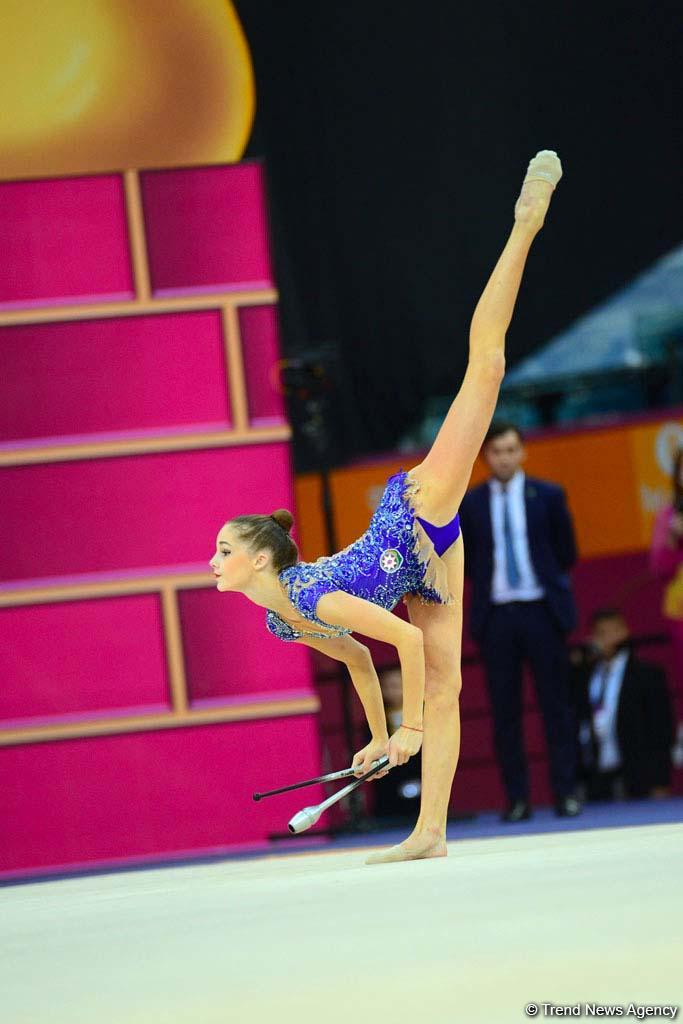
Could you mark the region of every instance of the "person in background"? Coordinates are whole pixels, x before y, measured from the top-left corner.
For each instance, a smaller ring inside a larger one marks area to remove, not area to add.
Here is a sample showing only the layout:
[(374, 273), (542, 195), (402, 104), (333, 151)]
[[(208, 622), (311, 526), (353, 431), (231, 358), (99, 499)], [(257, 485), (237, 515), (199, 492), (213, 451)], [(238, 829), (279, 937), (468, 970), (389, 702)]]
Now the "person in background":
[(567, 572), (577, 559), (572, 521), (561, 486), (525, 475), (522, 465), (526, 454), (521, 433), (515, 424), (498, 422), (490, 426), (481, 451), (491, 475), (489, 480), (467, 492), (459, 511), (466, 550), (465, 572), (472, 582), (470, 631), (482, 654), (493, 716), (495, 749), (509, 804), (500, 818), (512, 823), (531, 817), (528, 774), (522, 735), (522, 670), (525, 659), (530, 663), (545, 727), (556, 815), (569, 816), (580, 814), (581, 806), (574, 794), (576, 763), (575, 727), (571, 702), (566, 636), (575, 626), (576, 612)]
[(665, 675), (659, 666), (638, 659), (632, 652), (629, 628), (622, 613), (618, 609), (604, 608), (592, 614), (590, 638), (583, 663), (577, 667), (575, 679), (581, 772), (588, 800), (607, 800), (626, 797), (636, 798), (668, 796), (671, 776), (671, 749), (674, 739), (673, 713)]
[(675, 453), (673, 461), (671, 501), (661, 509), (655, 520), (650, 556), (650, 561), (652, 572), (666, 583), (662, 611), (667, 620), (673, 648), (675, 689), (683, 694), (683, 448), (679, 448)]

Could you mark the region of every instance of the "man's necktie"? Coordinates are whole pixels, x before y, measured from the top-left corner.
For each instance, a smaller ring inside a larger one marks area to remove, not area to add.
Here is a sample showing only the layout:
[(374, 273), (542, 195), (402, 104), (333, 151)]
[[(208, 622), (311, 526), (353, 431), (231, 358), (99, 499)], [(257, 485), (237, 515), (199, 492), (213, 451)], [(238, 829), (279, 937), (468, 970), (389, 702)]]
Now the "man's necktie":
[(502, 489), (503, 507), (503, 527), (505, 543), (506, 565), (506, 572), (508, 583), (511, 588), (516, 588), (520, 582), (520, 573), (514, 549), (513, 543), (509, 509), (509, 497), (507, 489), (504, 485)]

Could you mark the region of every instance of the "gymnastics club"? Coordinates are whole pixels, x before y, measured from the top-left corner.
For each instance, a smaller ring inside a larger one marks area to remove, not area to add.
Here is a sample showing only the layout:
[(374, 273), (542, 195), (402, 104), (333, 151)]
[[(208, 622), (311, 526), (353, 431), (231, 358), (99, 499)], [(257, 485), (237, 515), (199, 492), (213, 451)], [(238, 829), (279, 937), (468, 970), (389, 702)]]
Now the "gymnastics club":
[(324, 811), (353, 791), (368, 778), (387, 766), (389, 758), (385, 756), (378, 761), (373, 762), (373, 766), (370, 770), (355, 781), (345, 787), (329, 798), (318, 805), (306, 807), (292, 817), (288, 824), (290, 832), (297, 834), (308, 829), (317, 822)]
[[(355, 775), (357, 768), (349, 768), (334, 772), (273, 790), (260, 793), (259, 792), (253, 793), (253, 800), (258, 801), (266, 797), (279, 794), (318, 783), (335, 781)], [(373, 768), (381, 763), (379, 761), (372, 761)], [(384, 758), (384, 764), (389, 759)]]

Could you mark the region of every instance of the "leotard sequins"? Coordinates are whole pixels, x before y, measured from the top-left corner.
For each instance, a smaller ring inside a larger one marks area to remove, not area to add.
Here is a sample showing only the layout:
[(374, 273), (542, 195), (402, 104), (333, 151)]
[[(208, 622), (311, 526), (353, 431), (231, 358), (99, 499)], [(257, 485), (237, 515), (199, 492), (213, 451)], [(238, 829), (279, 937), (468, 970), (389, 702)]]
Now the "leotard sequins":
[(350, 634), (351, 630), (322, 621), (316, 615), (318, 601), (324, 594), (340, 590), (392, 610), (405, 594), (416, 594), (424, 602), (451, 604), (453, 599), (448, 590), (446, 565), (440, 558), (443, 543), (452, 543), (459, 534), (458, 516), (446, 527), (432, 529), (442, 531), (440, 543), (427, 533), (409, 500), (420, 488), (405, 470), (400, 470), (389, 478), (366, 532), (347, 548), (331, 556), (323, 556), (312, 563), (300, 562), (282, 571), (278, 577), (287, 589), (289, 599), (301, 616), (314, 624), (334, 632), (297, 631), (271, 610), (266, 611), (266, 624), (269, 631), (283, 641), (293, 641), (301, 637), (328, 638)]

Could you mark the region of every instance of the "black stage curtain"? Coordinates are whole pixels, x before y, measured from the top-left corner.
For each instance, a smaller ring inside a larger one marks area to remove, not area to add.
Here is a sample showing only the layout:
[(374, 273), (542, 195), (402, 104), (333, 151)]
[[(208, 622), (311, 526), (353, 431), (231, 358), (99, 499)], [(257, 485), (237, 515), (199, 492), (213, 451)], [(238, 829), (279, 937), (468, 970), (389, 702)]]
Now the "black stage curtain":
[(505, 240), (526, 163), (539, 148), (557, 149), (566, 170), (546, 225), (533, 250), (508, 341), (508, 367), (681, 241), (683, 218), (681, 76), (683, 53), (680, 4), (482, 3), (476, 4), (306, 0), (243, 0), (236, 4), (254, 56), (258, 95), (258, 118), (247, 155), (266, 158), (286, 354), (301, 353), (326, 343), (338, 348), (342, 369), (332, 425), (338, 442), (334, 460), (390, 449), (420, 416), (427, 397), (456, 391), (466, 366), (468, 321), (482, 287)]

